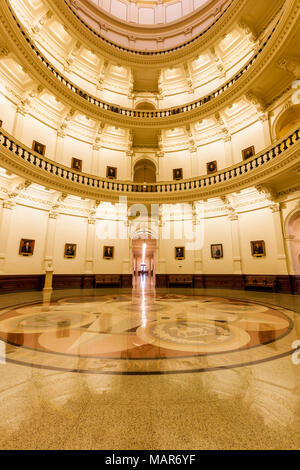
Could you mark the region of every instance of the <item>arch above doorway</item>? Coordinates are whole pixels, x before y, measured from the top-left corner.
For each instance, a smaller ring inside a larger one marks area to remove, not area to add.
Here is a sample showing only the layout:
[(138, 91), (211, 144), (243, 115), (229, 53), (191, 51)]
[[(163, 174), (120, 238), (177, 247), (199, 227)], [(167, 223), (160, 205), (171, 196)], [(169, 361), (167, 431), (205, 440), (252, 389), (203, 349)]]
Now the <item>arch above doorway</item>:
[(292, 105), (276, 118), (273, 129), (274, 139), (281, 139), (291, 131), (295, 129), (300, 123), (300, 104), (296, 105)]
[(142, 158), (137, 161), (134, 165), (133, 172), (133, 181), (137, 183), (155, 183), (156, 181), (157, 171), (155, 163), (151, 160), (147, 158)]

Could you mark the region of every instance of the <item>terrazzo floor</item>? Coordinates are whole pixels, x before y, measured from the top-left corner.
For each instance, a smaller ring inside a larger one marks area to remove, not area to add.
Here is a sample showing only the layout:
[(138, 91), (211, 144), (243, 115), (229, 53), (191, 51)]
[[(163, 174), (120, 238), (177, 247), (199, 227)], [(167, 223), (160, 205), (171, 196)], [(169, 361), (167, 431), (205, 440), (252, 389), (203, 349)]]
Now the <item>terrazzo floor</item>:
[(104, 289), (55, 291), (49, 300), (37, 291), (0, 295), (0, 449), (139, 449), (143, 450), (176, 449), (300, 449), (300, 365), (295, 364), (293, 343), (300, 338), (300, 296), (262, 292), (201, 289), (137, 289)]

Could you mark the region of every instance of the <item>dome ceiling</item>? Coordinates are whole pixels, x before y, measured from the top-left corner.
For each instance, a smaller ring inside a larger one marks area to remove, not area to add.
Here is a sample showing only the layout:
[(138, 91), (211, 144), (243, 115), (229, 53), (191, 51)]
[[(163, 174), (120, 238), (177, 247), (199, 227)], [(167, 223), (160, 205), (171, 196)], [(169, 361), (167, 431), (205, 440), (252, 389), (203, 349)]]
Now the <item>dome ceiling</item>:
[(92, 3), (100, 9), (121, 20), (129, 23), (133, 23), (143, 25), (158, 25), (165, 24), (180, 20), (189, 14), (193, 13), (195, 10), (204, 8), (215, 2), (213, 0), (84, 0), (84, 3)]

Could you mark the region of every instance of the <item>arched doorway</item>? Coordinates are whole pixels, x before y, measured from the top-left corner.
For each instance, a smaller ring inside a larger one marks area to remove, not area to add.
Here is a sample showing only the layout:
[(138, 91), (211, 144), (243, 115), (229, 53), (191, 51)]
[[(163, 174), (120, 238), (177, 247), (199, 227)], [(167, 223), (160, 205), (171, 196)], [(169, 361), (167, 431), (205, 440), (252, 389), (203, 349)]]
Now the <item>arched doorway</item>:
[(156, 167), (154, 163), (150, 160), (148, 159), (140, 159), (134, 166), (134, 168), (133, 181), (137, 183), (155, 183), (156, 181)]
[(289, 108), (280, 115), (276, 123), (275, 128), (276, 139), (281, 139), (291, 131), (295, 129), (300, 123), (300, 104), (298, 105), (294, 105)]
[(136, 105), (135, 109), (140, 110), (154, 110), (156, 109), (154, 105), (150, 102), (144, 101)]
[(133, 287), (138, 287), (142, 285), (149, 287), (155, 287), (156, 263), (156, 239), (152, 238), (150, 234), (146, 233), (139, 233), (132, 241), (132, 263), (133, 283)]

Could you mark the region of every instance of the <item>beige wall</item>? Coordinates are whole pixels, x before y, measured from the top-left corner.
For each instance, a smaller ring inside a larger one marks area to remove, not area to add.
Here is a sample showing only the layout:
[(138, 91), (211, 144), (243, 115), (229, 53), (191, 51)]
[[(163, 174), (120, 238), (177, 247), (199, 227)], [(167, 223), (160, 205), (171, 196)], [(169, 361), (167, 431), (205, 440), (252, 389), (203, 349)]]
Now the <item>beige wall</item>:
[[(1, 206), (1, 240), (2, 246), (1, 255), (5, 258), (2, 264), (2, 274), (36, 274), (44, 272), (45, 262), (45, 255), (49, 255), (49, 247), (46, 253), (46, 235), (53, 237), (53, 248), (52, 252), (54, 272), (58, 274), (86, 273), (86, 262), (88, 258), (93, 258), (90, 271), (97, 273), (127, 273), (131, 271), (130, 241), (127, 236), (126, 222), (100, 221), (101, 213), (97, 212), (96, 224), (89, 224), (87, 215), (80, 215), (80, 210), (70, 209), (74, 202), (70, 200), (69, 207), (61, 210), (56, 219), (49, 219), (47, 210), (35, 203), (35, 207), (29, 207), (31, 198), (22, 200), (18, 198), (12, 210)], [(293, 255), (289, 254), (284, 234), (275, 229), (277, 216), (283, 218), (283, 223), (295, 209), (300, 195), (287, 201), (283, 214), (273, 211), (268, 207), (255, 207), (249, 203), (249, 208), (237, 211), (238, 220), (232, 221), (221, 207), (217, 211), (211, 202), (206, 204), (204, 215), (198, 214), (198, 225), (194, 225), (191, 220), (182, 222), (179, 217), (164, 217), (164, 226), (170, 221), (170, 238), (162, 240), (162, 234), (158, 243), (158, 263), (166, 273), (195, 273), (200, 270), (195, 261), (200, 259), (201, 271), (208, 274), (229, 274), (234, 272), (233, 259), (233, 222), (239, 238), (242, 273), (249, 274), (288, 274), (289, 264), (294, 266), (291, 256), (297, 256), (299, 246), (298, 239), (294, 241), (297, 253)], [(21, 237), (36, 240), (34, 255), (30, 257), (23, 257), (18, 254)], [(266, 258), (252, 258), (250, 247), (250, 240), (264, 240), (266, 245)], [(64, 243), (77, 243), (77, 255), (75, 259), (64, 259)], [(211, 259), (210, 244), (223, 243), (224, 259)], [(198, 228), (200, 236), (195, 245), (189, 250), (187, 223), (191, 231)], [(114, 260), (103, 260), (102, 255), (104, 245), (116, 246)], [(178, 262), (174, 257), (174, 246), (186, 246), (186, 258)], [(105, 226), (111, 230), (110, 235), (104, 236)], [(119, 223), (122, 231), (124, 239), (119, 239)], [(294, 230), (299, 229), (299, 223), (294, 223)], [(213, 210), (222, 214), (212, 216)], [(289, 260), (283, 259), (287, 252)], [(48, 247), (52, 245), (48, 238)], [(53, 229), (50, 234), (50, 223)]]

